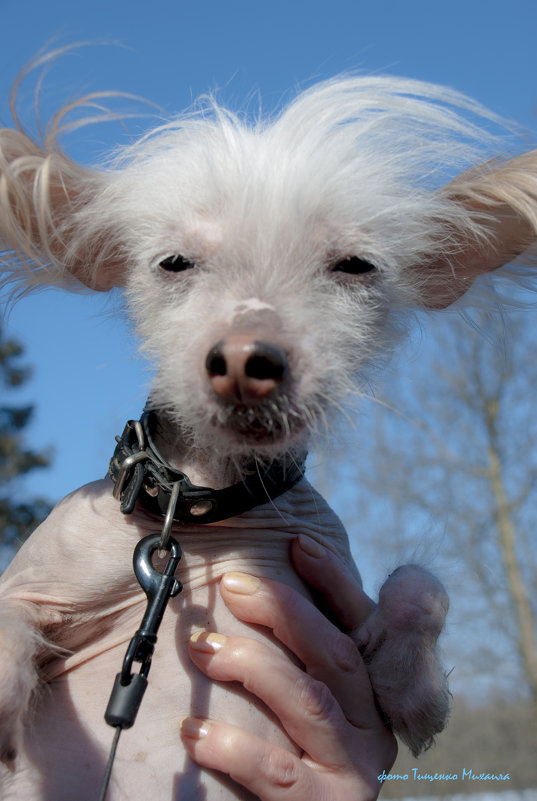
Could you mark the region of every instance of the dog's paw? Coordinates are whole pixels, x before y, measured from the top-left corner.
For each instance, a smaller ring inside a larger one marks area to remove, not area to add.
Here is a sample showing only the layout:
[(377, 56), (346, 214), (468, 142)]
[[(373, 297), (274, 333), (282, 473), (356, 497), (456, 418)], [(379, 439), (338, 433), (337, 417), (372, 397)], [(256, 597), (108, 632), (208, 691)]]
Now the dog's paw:
[(406, 565), (393, 572), (381, 589), (377, 608), (358, 631), (355, 638), (368, 669), (372, 685), (383, 713), (394, 731), (416, 756), (431, 746), (435, 735), (445, 727), (449, 715), (450, 695), (446, 676), (437, 653), (437, 639), (442, 629), (449, 604), (448, 597), (441, 583), (428, 572), (414, 565)]

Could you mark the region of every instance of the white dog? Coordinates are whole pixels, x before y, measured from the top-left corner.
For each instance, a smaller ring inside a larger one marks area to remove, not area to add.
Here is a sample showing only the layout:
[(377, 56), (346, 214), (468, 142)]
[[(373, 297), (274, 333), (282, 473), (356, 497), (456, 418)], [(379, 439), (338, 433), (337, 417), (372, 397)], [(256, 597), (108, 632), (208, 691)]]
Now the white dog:
[[(478, 164), (476, 154), (489, 137), (467, 118), (486, 113), (470, 100), (438, 87), (399, 79), (352, 77), (321, 84), (299, 96), (278, 117), (249, 124), (215, 105), (163, 125), (99, 170), (80, 167), (66, 157), (55, 140), (60, 114), (46, 142), (36, 144), (21, 129), (0, 131), (0, 231), (6, 276), (20, 287), (83, 284), (97, 292), (122, 287), (130, 316), (157, 371), (145, 416), (127, 427), (111, 462), (111, 478), (86, 486), (64, 499), (18, 554), (1, 581), (0, 754), (5, 762), (3, 799), (33, 801), (96, 799), (112, 735), (103, 718), (115, 675), (122, 669), (120, 685), (130, 686), (136, 662), (147, 671), (159, 618), (139, 623), (148, 602), (152, 614), (162, 571), (151, 562), (154, 552), (170, 553), (163, 616), (147, 694), (134, 726), (124, 733), (113, 772), (109, 798), (248, 798), (244, 791), (203, 773), (194, 781), (176, 732), (180, 717), (192, 713), (224, 718), (276, 742), (288, 743), (283, 731), (242, 691), (213, 686), (193, 669), (185, 651), (190, 632), (197, 627), (267, 638), (231, 617), (215, 589), (215, 581), (228, 569), (241, 569), (302, 587), (289, 562), (288, 545), (297, 533), (306, 533), (351, 563), (346, 537), (340, 522), (302, 476), (306, 443), (327, 431), (334, 414), (357, 392), (357, 380), (399, 338), (405, 314), (414, 306), (444, 308), (463, 294), (479, 274), (498, 269), (528, 250), (537, 236), (537, 152)], [(448, 603), (443, 587), (429, 573), (411, 565), (394, 572), (381, 591), (378, 606), (354, 637), (362, 652), (384, 715), (416, 754), (429, 745), (446, 720), (449, 692), (435, 651)], [(185, 586), (181, 596), (172, 575), (176, 565), (170, 532), (185, 552), (176, 574)], [(141, 587), (132, 571), (132, 552), (138, 542), (136, 561)]]

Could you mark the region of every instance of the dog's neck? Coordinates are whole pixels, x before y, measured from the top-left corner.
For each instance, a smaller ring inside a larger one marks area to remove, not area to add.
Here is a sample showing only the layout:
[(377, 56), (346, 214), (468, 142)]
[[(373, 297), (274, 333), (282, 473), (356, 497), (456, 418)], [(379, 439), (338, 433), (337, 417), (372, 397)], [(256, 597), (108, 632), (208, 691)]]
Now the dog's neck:
[(171, 466), (187, 475), (192, 484), (220, 489), (235, 483), (242, 477), (231, 459), (206, 451), (189, 447), (184, 441), (176, 439), (173, 444), (156, 437), (156, 442), (162, 455)]
[[(224, 453), (214, 448), (203, 449), (191, 446), (179, 427), (173, 424), (166, 416), (158, 412), (158, 423), (153, 432), (153, 439), (161, 455), (172, 467), (185, 473), (193, 484), (211, 487), (215, 489), (222, 489), (242, 480), (247, 473), (255, 469), (256, 461), (251, 456), (244, 458)], [(296, 459), (294, 453), (280, 455), (279, 459), (284, 461), (288, 458), (293, 464)], [(304, 449), (299, 449), (299, 453), (303, 456)]]

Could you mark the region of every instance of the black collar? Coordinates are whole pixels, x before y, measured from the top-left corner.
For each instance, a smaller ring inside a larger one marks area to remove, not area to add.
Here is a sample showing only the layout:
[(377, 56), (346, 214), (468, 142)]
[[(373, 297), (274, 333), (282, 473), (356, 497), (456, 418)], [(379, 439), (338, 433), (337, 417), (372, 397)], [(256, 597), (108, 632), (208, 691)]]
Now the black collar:
[(289, 460), (289, 464), (277, 460), (264, 469), (258, 469), (245, 477), (243, 481), (220, 490), (193, 485), (185, 474), (173, 468), (162, 458), (153, 441), (152, 434), (155, 423), (155, 416), (153, 412), (144, 411), (140, 421), (128, 421), (121, 437), (116, 437), (117, 445), (109, 465), (109, 473), (114, 483), (114, 496), (120, 500), (122, 513), (127, 514), (132, 512), (137, 500), (151, 513), (166, 516), (173, 488), (179, 483), (179, 491), (172, 520), (181, 524), (213, 523), (238, 515), (279, 496), (291, 488), (302, 478), (305, 468), (305, 453), (298, 461)]

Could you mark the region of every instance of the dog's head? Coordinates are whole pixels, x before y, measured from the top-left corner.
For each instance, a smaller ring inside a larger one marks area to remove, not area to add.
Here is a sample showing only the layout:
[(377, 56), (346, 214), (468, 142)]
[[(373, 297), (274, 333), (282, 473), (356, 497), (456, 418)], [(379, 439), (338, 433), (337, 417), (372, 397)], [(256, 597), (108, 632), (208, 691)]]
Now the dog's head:
[(193, 445), (238, 455), (273, 456), (300, 443), (352, 394), (356, 374), (395, 342), (403, 311), (414, 305), (444, 307), (461, 295), (479, 273), (495, 270), (528, 248), (536, 237), (537, 157), (534, 152), (511, 160), (486, 163), (453, 179), (454, 166), (471, 158), (482, 134), (452, 110), (455, 104), (473, 114), (481, 110), (463, 97), (426, 85), (390, 79), (352, 78), (321, 85), (300, 96), (275, 119), (249, 125), (218, 108), (167, 124), (127, 149), (109, 170), (89, 171), (72, 164), (52, 145), (47, 152), (19, 133), (3, 132), (0, 236), (27, 262), (55, 265), (56, 271), (34, 270), (26, 275), (36, 283), (67, 272), (96, 290), (124, 286), (129, 308), (146, 352), (158, 365), (151, 402), (166, 412)]

